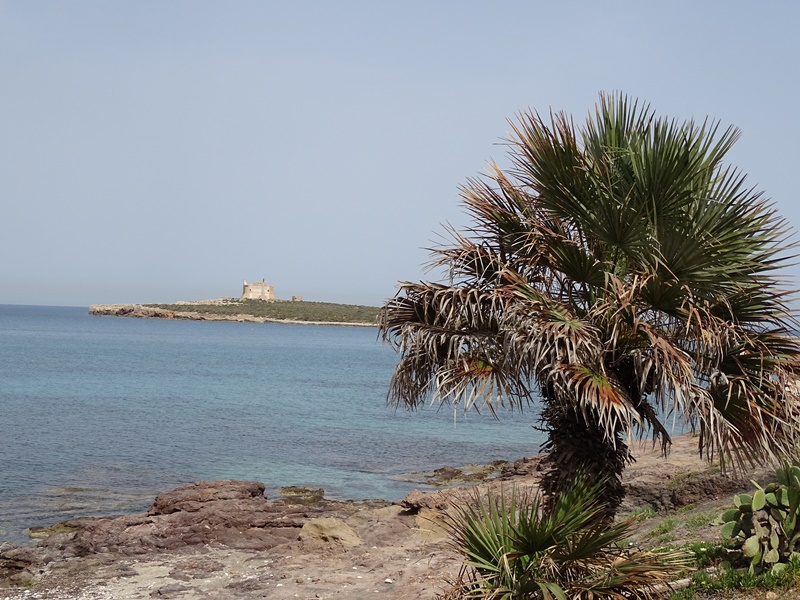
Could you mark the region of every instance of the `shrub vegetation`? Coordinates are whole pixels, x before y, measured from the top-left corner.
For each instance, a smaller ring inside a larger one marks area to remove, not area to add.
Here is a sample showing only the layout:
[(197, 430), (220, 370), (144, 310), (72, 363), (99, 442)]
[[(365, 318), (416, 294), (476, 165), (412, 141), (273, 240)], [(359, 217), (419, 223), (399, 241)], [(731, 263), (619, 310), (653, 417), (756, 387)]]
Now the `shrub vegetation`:
[(625, 542), (636, 518), (614, 524), (608, 523), (600, 497), (603, 486), (599, 483), (590, 484), (581, 476), (550, 506), (542, 507), (541, 496), (530, 496), (514, 490), (509, 494), (490, 495), (485, 499), (477, 495), (472, 504), (459, 507), (451, 517), (450, 529), (454, 548), (464, 559), (464, 566), (450, 590), (439, 598), (447, 600), (477, 598), (558, 600), (604, 598), (651, 599), (661, 597), (669, 588), (668, 584), (686, 567), (688, 554), (682, 551), (653, 552), (638, 549)]
[(287, 301), (239, 300), (232, 299), (223, 303), (157, 304), (149, 304), (145, 306), (181, 312), (194, 312), (213, 315), (246, 315), (271, 319), (307, 322), (313, 321), (339, 323), (377, 324), (379, 308), (368, 306), (306, 301), (298, 302)]

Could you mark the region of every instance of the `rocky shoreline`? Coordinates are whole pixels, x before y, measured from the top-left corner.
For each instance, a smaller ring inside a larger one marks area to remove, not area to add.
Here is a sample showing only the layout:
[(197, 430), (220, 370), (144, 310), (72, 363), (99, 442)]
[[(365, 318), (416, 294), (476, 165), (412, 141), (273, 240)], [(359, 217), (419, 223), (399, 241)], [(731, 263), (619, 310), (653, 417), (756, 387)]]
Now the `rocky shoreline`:
[(220, 321), (266, 323), (276, 323), (310, 325), (374, 327), (374, 324), (353, 322), (312, 321), (292, 319), (276, 319), (245, 314), (236, 314), (232, 315), (173, 310), (138, 304), (92, 304), (89, 308), (89, 314), (97, 316), (110, 316), (140, 318), (150, 318), (207, 321)]
[[(184, 599), (261, 598), (433, 598), (458, 571), (460, 564), (449, 544), (443, 520), (449, 508), (464, 501), (478, 490), (514, 486), (535, 489), (539, 475), (539, 458), (533, 457), (512, 463), (439, 469), (430, 473), (410, 474), (409, 478), (430, 484), (459, 485), (433, 492), (412, 492), (401, 503), (377, 500), (339, 501), (325, 499), (322, 491), (298, 488), (266, 489), (263, 483), (242, 481), (197, 482), (158, 496), (148, 511), (142, 514), (78, 519), (33, 532), (42, 539), (33, 547), (0, 546), (0, 599), (35, 599), (88, 600), (170, 598)], [(730, 501), (733, 493), (750, 488), (749, 478), (767, 478), (767, 472), (754, 472), (728, 478), (700, 460), (692, 436), (679, 436), (667, 460), (649, 444), (639, 445), (636, 462), (625, 473), (627, 495), (623, 511), (647, 509), (658, 515), (708, 515)], [(718, 528), (708, 526), (699, 533), (717, 540)], [(646, 530), (654, 525), (643, 522), (642, 540), (649, 540)], [(486, 477), (476, 488), (463, 485), (464, 480), (474, 484)]]

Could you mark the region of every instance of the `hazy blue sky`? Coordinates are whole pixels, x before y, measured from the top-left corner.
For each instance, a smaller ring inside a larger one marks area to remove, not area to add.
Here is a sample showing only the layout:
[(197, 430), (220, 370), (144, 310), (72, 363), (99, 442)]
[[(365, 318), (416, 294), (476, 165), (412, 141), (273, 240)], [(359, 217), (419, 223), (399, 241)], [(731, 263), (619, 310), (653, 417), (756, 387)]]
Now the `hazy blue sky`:
[(505, 150), (497, 142), (510, 131), (506, 120), (525, 108), (567, 110), (582, 120), (602, 92), (619, 90), (649, 102), (658, 113), (683, 119), (711, 117), (744, 130), (730, 160), (749, 174), (749, 183), (765, 191), (795, 226), (800, 226), (797, 189), (800, 89), (800, 2), (497, 1), (307, 2), (164, 0), (136, 2), (0, 0), (0, 207), (0, 303), (86, 305), (90, 303), (168, 301), (239, 295), (242, 279), (265, 279), (275, 285), (277, 297), (378, 304), (394, 294), (397, 280), (425, 278), (422, 266), (443, 222), (463, 223), (457, 186), (483, 171), (489, 158), (502, 161)]

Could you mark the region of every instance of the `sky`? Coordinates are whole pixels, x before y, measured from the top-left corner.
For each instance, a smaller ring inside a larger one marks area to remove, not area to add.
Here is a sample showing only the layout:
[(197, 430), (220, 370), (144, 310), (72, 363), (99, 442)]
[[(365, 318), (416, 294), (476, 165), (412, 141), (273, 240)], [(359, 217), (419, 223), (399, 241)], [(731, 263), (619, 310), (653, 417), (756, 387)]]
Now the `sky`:
[(274, 1), (139, 0), (135, 2), (0, 0), (0, 304), (87, 306), (92, 303), (165, 302), (239, 296), (243, 279), (273, 283), (277, 297), (376, 305), (395, 295), (397, 281), (439, 278), (423, 268), (446, 223), (465, 225), (458, 186), (486, 171), (488, 161), (504, 161), (511, 120), (523, 110), (566, 111), (582, 122), (602, 92), (619, 91), (649, 103), (658, 114), (683, 120), (711, 118), (740, 128), (743, 135), (728, 157), (797, 229), (800, 225), (796, 180), (800, 95), (800, 2), (786, 1), (536, 1)]

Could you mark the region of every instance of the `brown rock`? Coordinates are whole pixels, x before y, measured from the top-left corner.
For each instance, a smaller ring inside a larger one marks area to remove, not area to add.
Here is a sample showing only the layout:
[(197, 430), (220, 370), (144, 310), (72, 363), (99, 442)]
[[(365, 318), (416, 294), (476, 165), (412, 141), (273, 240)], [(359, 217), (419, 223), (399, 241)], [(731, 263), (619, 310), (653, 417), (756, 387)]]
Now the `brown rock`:
[(505, 462), (500, 465), (501, 479), (510, 479), (516, 477), (534, 476), (542, 470), (542, 456), (536, 456), (527, 457), (511, 462)]
[(314, 506), (319, 505), (324, 499), (324, 488), (311, 488), (295, 486), (286, 486), (279, 488), (279, 495), (288, 501), (294, 502), (300, 504)]
[(140, 555), (156, 550), (174, 550), (185, 547), (209, 545), (251, 550), (262, 550), (295, 540), (297, 535), (295, 529), (301, 527), (305, 519), (299, 518), (295, 506), (269, 503), (264, 495), (264, 485), (258, 482), (224, 480), (213, 482), (200, 482), (179, 488), (159, 496), (146, 514), (118, 516), (69, 522), (76, 531), (67, 538), (62, 535), (52, 536), (41, 543), (41, 548), (59, 548), (63, 556), (81, 556), (100, 553), (116, 553), (126, 555)]
[(402, 500), (400, 504), (405, 510), (409, 511), (413, 514), (424, 508), (434, 510), (445, 510), (451, 503), (449, 494), (441, 492), (423, 492), (415, 490), (411, 492)]
[(265, 487), (263, 483), (251, 481), (219, 480), (211, 482), (202, 481), (177, 488), (167, 493), (158, 496), (148, 511), (147, 515), (165, 515), (180, 511), (194, 512), (200, 509), (205, 503), (223, 500), (241, 500), (248, 501), (254, 498), (265, 499), (264, 493)]
[(304, 524), (300, 533), (300, 541), (313, 543), (318, 542), (331, 543), (347, 547), (355, 547), (361, 545), (361, 540), (352, 528), (341, 519), (328, 517), (329, 518), (318, 518), (309, 520)]
[(0, 549), (0, 587), (7, 585), (23, 586), (30, 580), (37, 561), (37, 555), (34, 549), (24, 547), (20, 548), (14, 547), (9, 547), (4, 544)]

